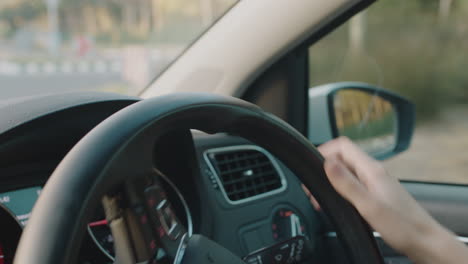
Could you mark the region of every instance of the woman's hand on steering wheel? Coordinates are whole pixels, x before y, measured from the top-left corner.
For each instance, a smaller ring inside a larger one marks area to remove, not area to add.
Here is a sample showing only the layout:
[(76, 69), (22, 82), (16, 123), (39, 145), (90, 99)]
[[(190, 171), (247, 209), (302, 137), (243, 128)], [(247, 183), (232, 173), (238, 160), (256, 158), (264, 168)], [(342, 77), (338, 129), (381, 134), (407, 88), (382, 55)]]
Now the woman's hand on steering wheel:
[(354, 205), (358, 211), (376, 231), (380, 233), (382, 237), (390, 246), (404, 254), (417, 263), (459, 263), (461, 259), (468, 259), (468, 249), (461, 243), (456, 240), (453, 234), (436, 222), (403, 187), (396, 178), (386, 173), (382, 164), (369, 156), (347, 138), (343, 137), (322, 144), (318, 149), (325, 158), (325, 170), (330, 181), (337, 192)]

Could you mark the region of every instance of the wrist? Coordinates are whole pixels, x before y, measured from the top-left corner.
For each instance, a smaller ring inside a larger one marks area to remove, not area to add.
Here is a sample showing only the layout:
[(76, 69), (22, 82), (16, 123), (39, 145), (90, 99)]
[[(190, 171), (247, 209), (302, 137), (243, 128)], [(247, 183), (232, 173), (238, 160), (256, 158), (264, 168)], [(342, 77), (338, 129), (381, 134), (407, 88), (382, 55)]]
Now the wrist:
[(435, 222), (423, 232), (417, 235), (413, 245), (405, 252), (408, 257), (415, 262), (424, 264), (437, 263), (443, 263), (447, 264), (454, 263), (459, 263), (460, 259), (468, 259), (468, 250), (462, 242), (457, 241), (454, 234)]

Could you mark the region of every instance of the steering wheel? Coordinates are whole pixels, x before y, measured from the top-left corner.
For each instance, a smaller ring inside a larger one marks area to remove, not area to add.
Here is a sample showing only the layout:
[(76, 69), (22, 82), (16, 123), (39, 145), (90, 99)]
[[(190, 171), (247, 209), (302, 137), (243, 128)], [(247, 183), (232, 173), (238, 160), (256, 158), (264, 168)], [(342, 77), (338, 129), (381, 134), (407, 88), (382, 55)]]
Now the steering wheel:
[[(195, 129), (210, 133), (218, 133), (223, 132), (243, 137), (266, 149), (291, 169), (314, 195), (333, 224), (351, 263), (384, 263), (368, 226), (352, 206), (334, 191), (323, 170), (323, 158), (312, 144), (298, 132), (285, 122), (254, 105), (239, 99), (204, 93), (179, 93), (140, 101), (119, 111), (98, 125), (76, 144), (59, 165), (49, 179), (37, 202), (19, 243), (14, 262), (16, 264), (31, 264), (72, 263), (76, 260), (87, 226), (87, 221), (101, 202), (108, 205), (105, 210), (108, 219), (114, 217), (118, 220), (122, 212), (118, 210), (117, 204), (131, 198), (126, 197), (114, 198), (118, 190), (127, 189), (138, 176), (154, 174), (155, 170), (153, 161), (154, 143), (162, 135), (175, 129)], [(200, 235), (186, 236), (182, 240), (174, 262), (187, 264), (220, 263), (228, 264), (243, 263), (239, 258), (220, 245)], [(115, 241), (116, 263), (129, 263), (138, 261), (127, 252), (131, 248), (136, 249), (148, 246), (140, 241), (120, 239), (112, 228)]]

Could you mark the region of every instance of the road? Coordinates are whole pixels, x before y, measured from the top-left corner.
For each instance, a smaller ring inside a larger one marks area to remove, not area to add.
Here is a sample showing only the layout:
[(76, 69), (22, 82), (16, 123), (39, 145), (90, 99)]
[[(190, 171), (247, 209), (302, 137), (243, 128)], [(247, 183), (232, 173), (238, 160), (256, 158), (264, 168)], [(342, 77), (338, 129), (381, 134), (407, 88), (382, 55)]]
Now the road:
[(431, 122), (421, 125), (416, 129), (411, 147), (408, 151), (384, 163), (389, 174), (402, 179), (428, 181), (468, 184), (468, 105), (461, 105), (448, 108), (440, 114), (439, 118)]
[(93, 74), (85, 74), (73, 73), (75, 74), (35, 75), (13, 76), (0, 76), (0, 100), (16, 97), (27, 96), (51, 93), (76, 91), (93, 90), (111, 91), (127, 93), (133, 91), (128, 91), (129, 87), (121, 78), (119, 73)]
[(178, 50), (162, 51), (158, 50), (134, 49), (129, 48), (112, 55), (98, 55), (79, 59), (75, 58), (44, 58), (35, 60), (30, 58), (6, 58), (0, 59), (0, 99), (49, 93), (90, 90), (108, 91), (135, 95), (166, 67), (177, 54)]

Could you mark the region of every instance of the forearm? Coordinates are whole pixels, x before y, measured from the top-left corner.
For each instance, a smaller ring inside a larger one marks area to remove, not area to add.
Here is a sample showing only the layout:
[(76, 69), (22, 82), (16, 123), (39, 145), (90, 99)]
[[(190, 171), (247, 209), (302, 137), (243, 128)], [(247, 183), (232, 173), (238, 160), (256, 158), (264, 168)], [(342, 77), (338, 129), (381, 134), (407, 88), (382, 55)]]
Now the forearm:
[(409, 248), (404, 253), (417, 264), (449, 264), (468, 263), (468, 249), (464, 244), (457, 240), (454, 234), (438, 224), (437, 224), (426, 234), (418, 237), (415, 242), (413, 247)]
[(333, 187), (346, 199), (352, 203), (363, 217), (382, 237), (391, 247), (407, 256), (414, 262), (418, 264), (449, 264), (468, 263), (468, 247), (456, 240), (455, 235), (436, 222), (401, 185), (397, 179), (387, 174), (382, 164), (373, 159), (361, 150), (347, 138), (340, 138), (324, 144), (319, 147), (325, 158), (324, 168)]

